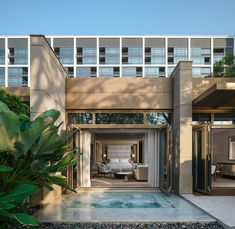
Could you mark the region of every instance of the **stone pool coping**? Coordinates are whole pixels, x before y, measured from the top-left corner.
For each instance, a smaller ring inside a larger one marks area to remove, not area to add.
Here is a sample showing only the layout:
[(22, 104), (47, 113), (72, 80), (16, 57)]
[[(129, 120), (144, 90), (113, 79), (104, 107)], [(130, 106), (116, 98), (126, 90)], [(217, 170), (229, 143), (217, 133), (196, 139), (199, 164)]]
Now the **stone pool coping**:
[[(38, 229), (178, 229), (182, 228), (187, 229), (193, 228), (191, 229), (223, 229), (223, 227), (217, 222), (213, 222), (207, 223), (209, 222), (202, 223), (204, 222), (196, 223), (184, 223), (186, 222), (170, 223), (171, 222), (163, 223), (156, 222), (152, 223), (73, 223), (63, 223), (59, 224), (55, 223), (43, 223), (38, 226), (33, 228)], [(24, 227), (20, 227), (21, 229), (26, 228)], [(15, 229), (17, 228), (12, 228)]]

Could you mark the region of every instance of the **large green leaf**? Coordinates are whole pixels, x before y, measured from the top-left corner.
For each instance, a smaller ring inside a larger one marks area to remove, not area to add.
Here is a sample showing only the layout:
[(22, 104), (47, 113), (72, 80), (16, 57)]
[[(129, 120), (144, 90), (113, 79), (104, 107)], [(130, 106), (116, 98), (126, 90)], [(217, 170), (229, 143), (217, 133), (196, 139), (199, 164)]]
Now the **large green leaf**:
[(0, 202), (0, 209), (9, 210), (14, 208), (18, 205), (10, 203), (5, 203), (1, 204)]
[(26, 129), (31, 125), (31, 121), (30, 121), (29, 117), (25, 116), (27, 115), (22, 114), (18, 115), (18, 116), (20, 123), (20, 131), (24, 131)]
[[(32, 152), (34, 155), (41, 154), (48, 154), (52, 153), (62, 144), (63, 144), (61, 139), (57, 134), (58, 129), (54, 127), (49, 126), (48, 128), (43, 131), (36, 145), (32, 148)], [(48, 151), (50, 152), (47, 152)]]
[(47, 111), (46, 111), (42, 113), (42, 114), (38, 116), (38, 118), (45, 117), (43, 118), (47, 117), (51, 117), (55, 123), (56, 119), (57, 120), (60, 115), (60, 112), (58, 110), (52, 109)]
[(13, 168), (8, 166), (0, 166), (0, 172), (9, 172), (13, 170)]
[(2, 152), (7, 151), (10, 139), (9, 138), (6, 130), (3, 124), (1, 122), (0, 125), (0, 152)]
[(26, 199), (30, 195), (39, 191), (39, 187), (35, 185), (23, 184), (17, 186), (5, 194), (4, 196), (0, 197), (0, 201), (9, 202), (14, 202), (19, 203)]
[(76, 192), (75, 190), (69, 187), (67, 183), (65, 178), (61, 176), (50, 176), (49, 180), (53, 183), (65, 188), (70, 190), (74, 192)]
[(20, 131), (19, 124), (19, 119), (17, 115), (14, 112), (10, 111), (4, 111), (0, 112), (0, 122), (5, 128), (9, 136), (12, 137)]
[(23, 153), (25, 156), (27, 153), (32, 147), (39, 138), (44, 130), (48, 127), (49, 124), (45, 125), (45, 120), (42, 118), (38, 118), (31, 123), (31, 126), (24, 131), (22, 132), (20, 132), (18, 139), (15, 145), (16, 149), (16, 151), (19, 153)]
[(77, 159), (75, 155), (74, 154), (70, 154), (66, 156), (59, 162), (59, 166), (64, 167), (66, 166), (75, 164), (77, 161)]
[(0, 112), (5, 111), (9, 111), (9, 108), (8, 107), (4, 102), (0, 101)]
[(25, 213), (16, 213), (12, 215), (14, 216), (14, 218), (22, 224), (25, 225), (37, 226), (38, 224), (37, 220), (35, 219), (36, 218)]

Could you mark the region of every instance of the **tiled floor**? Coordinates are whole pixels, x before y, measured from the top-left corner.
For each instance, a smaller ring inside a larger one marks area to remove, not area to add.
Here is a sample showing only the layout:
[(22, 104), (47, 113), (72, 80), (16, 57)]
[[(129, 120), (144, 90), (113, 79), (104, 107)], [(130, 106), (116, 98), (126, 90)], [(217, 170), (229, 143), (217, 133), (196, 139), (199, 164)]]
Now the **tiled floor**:
[(111, 175), (101, 176), (97, 176), (99, 175), (94, 176), (91, 180), (91, 186), (94, 187), (148, 187), (147, 181), (138, 181), (132, 176), (128, 176), (128, 179), (119, 179), (115, 178), (113, 174), (110, 176)]
[(234, 187), (235, 189), (235, 180), (223, 178), (217, 178), (215, 182), (215, 180), (212, 181), (212, 187), (226, 187), (224, 188), (229, 187)]
[[(56, 202), (45, 207), (45, 209), (40, 210), (36, 215), (40, 222), (157, 222), (211, 222), (215, 221), (214, 219), (182, 198), (176, 195), (166, 195), (158, 191), (124, 191), (120, 191), (121, 195), (119, 195), (117, 190), (115, 191), (102, 190), (98, 191), (84, 191), (71, 195), (60, 198)], [(122, 200), (126, 204), (136, 204), (151, 200), (156, 203), (159, 203), (160, 207), (153, 208), (144, 206), (144, 208), (137, 207), (133, 208), (125, 207), (131, 205), (122, 205), (122, 207), (110, 207), (109, 202), (106, 207), (107, 200), (118, 205)], [(97, 208), (97, 203), (102, 205)]]
[(189, 194), (187, 194), (182, 195), (182, 196), (191, 202), (207, 212), (229, 228), (235, 228), (235, 196), (197, 196)]

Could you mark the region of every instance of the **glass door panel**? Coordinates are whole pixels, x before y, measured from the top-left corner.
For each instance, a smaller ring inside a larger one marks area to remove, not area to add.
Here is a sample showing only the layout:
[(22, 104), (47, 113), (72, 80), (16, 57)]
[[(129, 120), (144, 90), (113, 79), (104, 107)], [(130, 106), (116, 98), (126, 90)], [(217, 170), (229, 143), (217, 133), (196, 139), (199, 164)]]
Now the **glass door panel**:
[(202, 126), (197, 126), (193, 127), (193, 190), (199, 192), (206, 193), (210, 193), (211, 191), (211, 159), (209, 147), (210, 139), (209, 131), (209, 127), (206, 125)]
[(159, 146), (160, 152), (160, 187), (163, 191), (170, 192), (172, 184), (172, 159), (171, 140), (171, 128), (168, 126), (162, 127), (164, 128), (159, 129), (159, 140), (160, 148)]

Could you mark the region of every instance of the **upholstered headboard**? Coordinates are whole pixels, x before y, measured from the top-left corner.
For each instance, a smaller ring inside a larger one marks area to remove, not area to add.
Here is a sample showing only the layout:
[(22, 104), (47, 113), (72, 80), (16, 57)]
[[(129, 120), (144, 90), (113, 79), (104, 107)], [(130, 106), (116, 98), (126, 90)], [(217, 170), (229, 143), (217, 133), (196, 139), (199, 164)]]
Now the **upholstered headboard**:
[(131, 157), (131, 146), (129, 145), (108, 145), (107, 152), (107, 157), (108, 159), (117, 158), (126, 158), (130, 159)]

